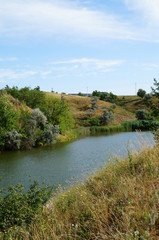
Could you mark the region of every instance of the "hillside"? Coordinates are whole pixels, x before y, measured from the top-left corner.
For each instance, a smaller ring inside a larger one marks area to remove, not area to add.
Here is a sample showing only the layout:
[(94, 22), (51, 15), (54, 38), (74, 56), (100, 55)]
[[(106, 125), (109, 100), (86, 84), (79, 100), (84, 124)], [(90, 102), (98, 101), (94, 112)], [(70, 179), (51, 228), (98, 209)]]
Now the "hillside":
[[(145, 109), (149, 111), (151, 111), (151, 108), (148, 101), (146, 101), (140, 97), (136, 96), (120, 96), (118, 97), (119, 101), (119, 105), (128, 111), (134, 113), (139, 109)], [(152, 101), (155, 103), (155, 99), (153, 97)]]
[[(77, 96), (52, 93), (45, 93), (50, 97), (57, 98), (61, 99), (61, 97), (66, 100), (70, 107), (77, 124), (77, 126), (87, 126), (88, 124), (87, 119), (88, 121), (89, 115), (89, 111), (91, 107), (91, 97)], [(114, 122), (113, 120), (112, 124), (120, 124), (126, 121), (131, 121), (135, 120), (135, 116), (133, 112), (128, 111), (125, 107), (126, 106), (122, 107), (116, 105), (115, 108), (114, 108), (112, 103), (107, 102), (99, 100), (97, 102), (97, 110), (92, 113), (94, 114), (90, 117), (99, 117), (102, 115), (103, 111), (104, 108), (111, 109), (113, 110), (114, 114)]]

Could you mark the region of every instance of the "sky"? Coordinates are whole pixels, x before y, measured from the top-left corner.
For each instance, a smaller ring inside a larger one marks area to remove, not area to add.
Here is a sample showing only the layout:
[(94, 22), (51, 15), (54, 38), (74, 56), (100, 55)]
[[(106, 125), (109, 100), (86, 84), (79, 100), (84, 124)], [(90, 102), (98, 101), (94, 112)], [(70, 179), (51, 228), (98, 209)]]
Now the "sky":
[(51, 0), (0, 0), (0, 89), (4, 88), (6, 85), (22, 87), (28, 86), (32, 88), (39, 86), (44, 91), (50, 91), (70, 93), (90, 93), (95, 90), (101, 91), (112, 92), (118, 95), (135, 95), (137, 90), (141, 88), (150, 93), (154, 78), (159, 79), (159, 0)]

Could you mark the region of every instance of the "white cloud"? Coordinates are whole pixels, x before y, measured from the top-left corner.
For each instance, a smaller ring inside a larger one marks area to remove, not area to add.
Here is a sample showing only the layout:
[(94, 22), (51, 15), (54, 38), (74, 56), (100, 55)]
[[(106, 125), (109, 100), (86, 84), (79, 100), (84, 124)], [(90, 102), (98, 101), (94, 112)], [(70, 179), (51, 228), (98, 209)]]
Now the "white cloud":
[(123, 63), (123, 61), (121, 60), (105, 60), (89, 58), (81, 58), (77, 59), (74, 59), (62, 61), (56, 61), (51, 63), (54, 65), (74, 65), (75, 68), (81, 67), (89, 69), (91, 68), (99, 70), (107, 70), (113, 67), (122, 65)]
[(22, 79), (21, 80), (25, 79), (29, 77), (34, 77), (37, 73), (38, 72), (32, 70), (24, 71), (26, 70), (21, 70), (5, 69), (0, 69), (0, 80), (18, 80)]
[(70, 37), (75, 36), (78, 40), (78, 36), (93, 38), (100, 38), (135, 39), (137, 38), (135, 31), (131, 30), (131, 28), (129, 24), (125, 22), (120, 18), (112, 14), (105, 12), (104, 13), (99, 11), (91, 10), (82, 7), (76, 4), (72, 4), (69, 0), (62, 1), (50, 0), (25, 0), (27, 1), (19, 0), (0, 0), (0, 35), (4, 37), (5, 36), (9, 36), (13, 37), (20, 36), (25, 37), (31, 35), (31, 36), (35, 35), (48, 37), (49, 36), (55, 36), (59, 38), (66, 37)]
[(152, 24), (159, 25), (159, 0), (125, 0), (125, 1), (127, 5), (128, 6), (134, 10), (140, 11), (143, 15), (145, 20), (146, 20), (148, 24)]

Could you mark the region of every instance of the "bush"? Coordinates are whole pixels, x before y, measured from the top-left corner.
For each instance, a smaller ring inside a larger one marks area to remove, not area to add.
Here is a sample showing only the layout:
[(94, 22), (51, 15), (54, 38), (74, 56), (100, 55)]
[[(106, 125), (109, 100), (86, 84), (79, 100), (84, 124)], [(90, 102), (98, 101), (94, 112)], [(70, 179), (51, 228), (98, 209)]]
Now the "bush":
[(137, 97), (138, 95), (139, 97), (144, 98), (145, 94), (146, 96), (146, 91), (142, 89), (139, 89), (137, 93)]
[(62, 100), (49, 98), (47, 100), (47, 104), (45, 112), (49, 122), (53, 125), (58, 125), (59, 127), (60, 133), (63, 134), (68, 130), (70, 130), (74, 125), (74, 120), (71, 112), (69, 106), (65, 100)]
[(136, 112), (136, 116), (137, 120), (146, 120), (150, 119), (150, 115), (145, 109), (141, 109)]
[(47, 120), (46, 116), (37, 108), (38, 109), (34, 109), (31, 114), (31, 119), (36, 122), (36, 126), (39, 127), (43, 128), (44, 127), (45, 127)]
[(21, 141), (22, 135), (19, 133), (14, 129), (11, 131), (7, 132), (7, 134), (5, 136), (5, 149), (8, 150), (19, 150), (21, 147)]
[(108, 111), (106, 108), (103, 113), (103, 114), (100, 119), (102, 124), (109, 124), (112, 120), (113, 122), (114, 116), (114, 115), (112, 111)]
[(89, 122), (90, 122), (91, 126), (99, 126), (100, 124), (100, 120), (97, 118), (91, 118)]
[(19, 114), (18, 113), (13, 107), (9, 101), (7, 97), (8, 96), (2, 95), (0, 97), (0, 124), (1, 128), (4, 128), (7, 132), (7, 130), (9, 131), (15, 128), (17, 128), (17, 123), (19, 118)]
[(132, 122), (132, 129), (133, 131), (138, 130), (157, 130), (155, 129), (159, 128), (159, 121), (151, 120), (139, 120)]
[(59, 133), (59, 126), (55, 125), (57, 126), (53, 126), (52, 124), (47, 124), (42, 134), (42, 135), (41, 139), (44, 144), (53, 144), (54, 141)]
[(24, 193), (24, 187), (20, 184), (14, 187), (13, 186), (8, 189), (8, 194), (4, 196), (4, 192), (1, 192), (0, 199), (0, 231), (5, 232), (11, 227), (17, 226), (21, 226), (25, 224), (27, 225), (31, 223), (36, 217), (36, 214), (40, 211), (41, 211), (44, 205), (51, 196), (53, 189), (52, 187), (48, 187), (44, 184), (41, 189), (36, 181), (32, 184), (31, 184), (29, 189), (27, 193)]

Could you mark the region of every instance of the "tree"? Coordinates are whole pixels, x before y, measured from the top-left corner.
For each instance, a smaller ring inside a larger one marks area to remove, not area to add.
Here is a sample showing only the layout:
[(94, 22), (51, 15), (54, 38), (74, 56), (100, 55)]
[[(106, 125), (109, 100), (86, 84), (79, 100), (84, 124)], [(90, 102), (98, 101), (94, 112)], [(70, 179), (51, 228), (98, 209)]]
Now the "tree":
[(146, 91), (142, 89), (139, 89), (137, 93), (137, 97), (138, 95), (139, 97), (144, 98), (145, 94), (146, 96)]
[(150, 117), (149, 113), (144, 109), (139, 109), (136, 113), (136, 118), (139, 120), (148, 120)]
[(152, 94), (158, 98), (159, 98), (159, 82), (157, 82), (157, 81), (154, 77), (154, 84), (155, 88), (151, 87), (152, 91)]
[(7, 96), (3, 95), (1, 96), (0, 97), (0, 127), (5, 129), (7, 132), (7, 130), (9, 131), (15, 128), (15, 129), (17, 128), (17, 124), (19, 116), (18, 112), (14, 109), (12, 105), (8, 99)]

